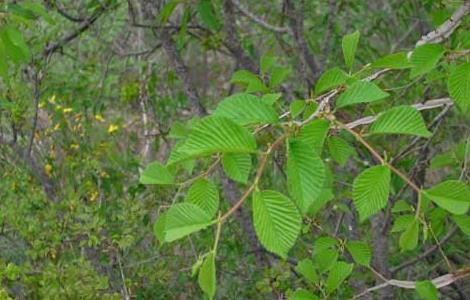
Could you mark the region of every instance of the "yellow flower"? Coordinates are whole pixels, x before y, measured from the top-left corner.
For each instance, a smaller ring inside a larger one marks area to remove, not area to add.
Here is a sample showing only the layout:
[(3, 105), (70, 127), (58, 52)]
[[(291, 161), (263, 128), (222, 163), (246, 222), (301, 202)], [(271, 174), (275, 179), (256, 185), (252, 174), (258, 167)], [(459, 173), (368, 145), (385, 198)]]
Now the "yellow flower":
[(90, 194), (90, 201), (94, 202), (98, 197), (98, 195), (99, 195), (97, 191), (92, 191)]
[(104, 117), (100, 114), (97, 114), (94, 116), (96, 121), (100, 122), (104, 122), (105, 121)]
[(49, 100), (50, 103), (55, 104), (56, 97), (55, 93)]
[(72, 108), (68, 107), (67, 108), (63, 108), (63, 113), (68, 113), (72, 112)]
[(53, 167), (51, 166), (53, 165), (47, 164), (46, 164), (44, 168), (47, 175), (50, 176), (51, 176)]
[(71, 149), (76, 150), (79, 148), (79, 145), (75, 144), (71, 144), (70, 147)]
[(55, 131), (59, 130), (60, 126), (60, 123), (58, 123), (54, 126), (53, 130)]
[(108, 128), (108, 132), (109, 134), (113, 134), (115, 132), (119, 129), (119, 126), (114, 124), (110, 124)]

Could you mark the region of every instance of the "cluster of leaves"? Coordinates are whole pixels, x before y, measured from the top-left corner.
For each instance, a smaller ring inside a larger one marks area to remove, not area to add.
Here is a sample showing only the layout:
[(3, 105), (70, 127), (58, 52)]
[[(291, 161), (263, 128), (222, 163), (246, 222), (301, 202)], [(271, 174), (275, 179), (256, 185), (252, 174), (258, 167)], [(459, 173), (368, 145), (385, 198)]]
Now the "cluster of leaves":
[[(262, 56), (260, 75), (244, 70), (236, 72), (231, 81), (241, 85), (246, 92), (232, 95), (221, 101), (209, 117), (190, 120), (165, 166), (154, 161), (142, 173), (140, 180), (142, 184), (154, 184), (190, 186), (183, 202), (174, 204), (157, 218), (154, 229), (157, 237), (161, 242), (171, 242), (213, 225), (217, 227), (214, 248), (200, 258), (193, 269), (199, 270), (199, 286), (211, 298), (215, 296), (216, 276), (215, 259), (221, 226), (246, 199), (251, 194), (251, 209), (255, 231), (260, 242), (267, 250), (285, 259), (299, 236), (303, 218), (312, 217), (331, 197), (328, 182), (329, 172), (322, 157), (323, 145), (327, 138), (330, 155), (343, 166), (354, 150), (347, 142), (336, 135), (334, 128), (347, 132), (369, 149), (380, 164), (364, 169), (352, 182), (352, 200), (362, 223), (386, 207), (390, 197), (392, 174), (401, 178), (419, 193), (415, 208), (407, 204), (405, 209), (397, 209), (406, 202), (397, 202), (395, 212), (412, 212), (400, 215), (396, 220), (392, 232), (401, 232), (399, 246), (404, 251), (415, 249), (418, 245), (420, 226), (424, 226), (423, 239), (427, 239), (429, 227), (426, 219), (437, 210), (451, 216), (456, 224), (466, 230), (470, 221), (466, 214), (470, 206), (470, 189), (466, 183), (456, 180), (446, 180), (427, 189), (418, 188), (401, 172), (384, 159), (364, 140), (363, 136), (391, 134), (411, 135), (428, 138), (432, 135), (418, 110), (412, 106), (399, 104), (379, 113), (373, 123), (359, 135), (335, 119), (335, 113), (354, 105), (381, 101), (391, 95), (361, 74), (371, 69), (410, 69), (410, 80), (431, 72), (437, 65), (447, 50), (439, 44), (427, 44), (418, 47), (409, 54), (401, 52), (388, 55), (352, 74), (354, 59), (360, 36), (357, 32), (344, 36), (342, 44), (345, 64), (350, 72), (344, 71), (337, 67), (326, 71), (319, 79), (315, 89), (319, 101), (338, 93), (333, 112), (321, 111), (318, 104), (309, 100), (292, 102), (288, 115), (288, 120), (283, 122), (285, 115), (274, 108), (280, 95), (268, 93), (290, 73), (288, 69), (276, 66), (276, 59), (270, 56)], [(331, 237), (317, 238), (313, 248), (313, 258), (300, 261), (295, 269), (317, 288), (322, 272), (328, 274), (319, 289), (325, 296), (333, 293), (352, 272), (354, 265), (338, 259), (337, 241)], [(214, 159), (215, 166), (221, 160), (226, 176), (245, 185), (245, 193), (236, 205), (224, 214), (217, 215), (220, 201), (216, 184), (208, 178), (211, 169), (184, 182), (177, 182), (179, 166), (186, 166), (189, 161), (206, 158)], [(279, 191), (262, 188), (262, 177), (269, 155), (284, 143), (287, 157), (286, 170), (289, 197)], [(456, 105), (464, 114), (470, 109), (470, 63), (462, 63), (452, 69), (448, 77), (449, 94)], [(369, 266), (371, 255), (370, 247), (364, 242), (346, 241), (338, 250), (346, 248), (358, 266)], [(256, 134), (268, 127), (278, 136), (264, 144), (258, 144)], [(305, 290), (297, 290), (291, 299), (316, 299), (315, 295)], [(256, 172), (251, 172), (253, 156), (260, 151)], [(419, 293), (426, 293), (421, 290), (436, 288), (428, 282), (420, 284)], [(262, 81), (265, 76), (269, 78), (267, 85)]]

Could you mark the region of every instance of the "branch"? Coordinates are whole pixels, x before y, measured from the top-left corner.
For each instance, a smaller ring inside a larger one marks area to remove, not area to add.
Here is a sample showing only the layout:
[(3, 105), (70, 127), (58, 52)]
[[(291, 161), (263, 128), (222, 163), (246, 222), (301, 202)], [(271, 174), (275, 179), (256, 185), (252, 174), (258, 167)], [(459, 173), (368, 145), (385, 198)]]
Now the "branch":
[[(391, 269), (392, 274), (397, 272), (401, 270), (414, 264), (430, 255), (439, 249), (439, 245), (436, 244), (429, 248), (424, 252), (414, 258), (407, 261)], [(440, 240), (439, 244), (441, 245), (449, 240), (457, 231), (457, 227), (453, 227), (453, 228), (449, 230), (447, 234)]]
[[(431, 281), (438, 289), (449, 285), (459, 280), (470, 276), (470, 267), (465, 267), (453, 273), (446, 274), (435, 278), (431, 280)], [(416, 289), (416, 281), (408, 281), (391, 279), (379, 285), (369, 288), (361, 293), (353, 297), (352, 299), (357, 299), (373, 291), (379, 290), (389, 286), (392, 286), (407, 289)]]
[(47, 58), (51, 56), (55, 52), (60, 49), (66, 44), (70, 42), (76, 38), (82, 33), (87, 30), (90, 26), (94, 24), (99, 17), (102, 16), (108, 7), (107, 5), (102, 5), (98, 8), (97, 8), (91, 16), (80, 23), (79, 27), (77, 29), (61, 38), (60, 40), (55, 43), (47, 45), (44, 50), (43, 56)]
[(285, 27), (280, 27), (272, 25), (268, 23), (259, 17), (253, 14), (247, 9), (237, 0), (231, 0), (231, 1), (238, 10), (248, 18), (262, 27), (270, 31), (277, 33), (286, 33), (291, 34), (289, 28)]
[[(425, 101), (427, 102), (414, 104), (411, 106), (413, 107), (420, 111), (422, 110), (426, 110), (440, 107), (449, 105), (453, 105), (452, 99), (448, 98), (438, 98), (440, 99), (436, 99)], [(354, 121), (346, 124), (344, 125), (348, 128), (351, 129), (361, 125), (366, 125), (375, 122), (378, 116), (376, 115), (374, 116), (368, 116)]]
[(470, 12), (470, 0), (465, 0), (464, 4), (459, 7), (452, 15), (449, 19), (441, 25), (435, 30), (422, 37), (415, 45), (418, 46), (425, 44), (432, 43), (438, 43), (449, 37), (455, 30), (460, 24), (464, 16)]

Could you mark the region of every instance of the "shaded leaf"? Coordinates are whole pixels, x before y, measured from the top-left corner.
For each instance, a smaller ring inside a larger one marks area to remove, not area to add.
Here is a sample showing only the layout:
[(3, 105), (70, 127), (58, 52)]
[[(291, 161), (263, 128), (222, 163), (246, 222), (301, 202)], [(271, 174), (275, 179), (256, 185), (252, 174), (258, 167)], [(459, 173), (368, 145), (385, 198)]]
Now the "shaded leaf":
[(423, 299), (430, 300), (437, 300), (438, 298), (438, 291), (436, 287), (431, 281), (427, 280), (425, 281), (417, 281), (416, 284), (416, 291), (419, 296)]
[(463, 233), (469, 236), (470, 236), (470, 217), (466, 215), (455, 215), (451, 216), (452, 219)]
[(216, 288), (216, 275), (215, 256), (215, 252), (210, 252), (205, 258), (203, 263), (200, 269), (198, 277), (198, 282), (200, 287), (209, 297), (211, 300), (215, 296)]
[(411, 250), (415, 249), (418, 243), (419, 233), (419, 224), (417, 220), (415, 219), (408, 225), (406, 229), (401, 235), (399, 241), (399, 245), (401, 250), (404, 251)]
[(315, 92), (316, 94), (320, 94), (325, 91), (329, 90), (345, 83), (348, 78), (348, 75), (344, 71), (337, 67), (331, 69), (324, 72), (318, 80), (315, 86)]
[(373, 63), (372, 62), (371, 67), (376, 68), (402, 69), (411, 68), (412, 66), (408, 59), (407, 54), (406, 52), (400, 52), (396, 53), (390, 54), (377, 60)]
[(372, 257), (372, 253), (370, 247), (365, 243), (357, 241), (351, 241), (347, 242), (346, 246), (349, 252), (357, 264), (365, 266), (369, 266)]
[(401, 232), (407, 229), (410, 224), (415, 221), (415, 216), (411, 214), (406, 214), (408, 215), (401, 215), (397, 217), (394, 221), (391, 231), (393, 233), (397, 232)]
[(290, 295), (288, 299), (291, 300), (318, 300), (321, 299), (317, 297), (317, 296), (310, 292), (304, 289), (298, 289), (291, 295)]
[(344, 262), (339, 261), (332, 267), (329, 273), (326, 283), (326, 290), (330, 293), (331, 293), (337, 289), (343, 282), (343, 281), (347, 279), (351, 273), (353, 269), (353, 264), (349, 264)]
[(166, 212), (166, 216), (164, 222), (164, 242), (170, 242), (176, 240), (207, 227), (211, 224), (211, 218), (205, 211), (195, 204), (189, 203), (178, 203), (169, 208)]
[(323, 148), (324, 142), (329, 130), (330, 124), (329, 120), (321, 119), (316, 119), (301, 128), (298, 136), (297, 137), (298, 140), (301, 140), (309, 146), (313, 148), (316, 154), (321, 155)]
[(304, 259), (299, 262), (295, 268), (295, 271), (300, 274), (309, 282), (313, 284), (317, 283), (319, 279), (318, 275), (315, 270), (315, 267), (313, 263), (310, 259)]
[(344, 140), (336, 136), (332, 136), (328, 138), (328, 146), (329, 152), (331, 156), (339, 165), (344, 166), (350, 157), (356, 153), (355, 149)]
[(355, 32), (347, 35), (343, 37), (342, 42), (342, 46), (344, 58), (345, 62), (349, 69), (352, 69), (353, 64), (360, 36), (360, 32), (356, 31)]

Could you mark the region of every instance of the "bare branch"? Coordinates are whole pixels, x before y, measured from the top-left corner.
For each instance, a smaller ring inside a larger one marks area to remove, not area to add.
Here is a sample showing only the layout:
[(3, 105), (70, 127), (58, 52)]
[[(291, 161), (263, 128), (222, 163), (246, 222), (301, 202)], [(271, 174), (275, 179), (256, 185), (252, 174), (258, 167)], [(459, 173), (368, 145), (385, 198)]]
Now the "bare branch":
[(460, 24), (464, 16), (470, 12), (470, 1), (466, 0), (463, 5), (458, 8), (452, 15), (448, 20), (441, 25), (435, 30), (427, 34), (420, 39), (416, 44), (417, 47), (424, 44), (433, 43), (438, 43), (449, 37), (453, 32)]
[(246, 8), (237, 0), (231, 0), (231, 1), (234, 5), (242, 14), (265, 29), (277, 33), (286, 33), (291, 34), (289, 28), (285, 27), (280, 27), (272, 25), (252, 13)]

